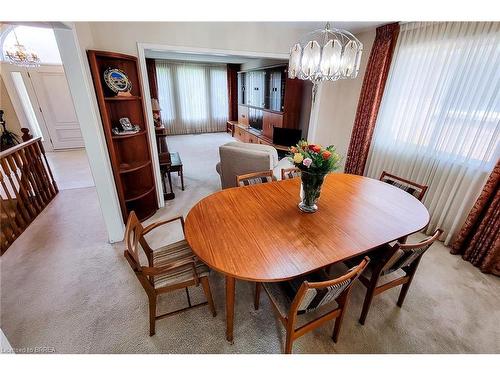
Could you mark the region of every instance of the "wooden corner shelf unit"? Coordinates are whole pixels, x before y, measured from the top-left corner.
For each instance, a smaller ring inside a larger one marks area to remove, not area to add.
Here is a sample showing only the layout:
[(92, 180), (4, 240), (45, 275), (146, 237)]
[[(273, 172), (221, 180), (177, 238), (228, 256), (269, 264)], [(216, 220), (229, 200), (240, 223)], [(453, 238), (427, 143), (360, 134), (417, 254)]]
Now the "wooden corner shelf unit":
[[(140, 220), (144, 220), (153, 215), (158, 208), (156, 191), (145, 115), (143, 97), (139, 80), (137, 57), (111, 52), (88, 50), (87, 53), (103, 126), (124, 222), (126, 221), (130, 211), (135, 211)], [(132, 85), (131, 96), (117, 96), (105, 85), (103, 75), (105, 70), (110, 67), (120, 69), (126, 73)], [(139, 125), (142, 130), (135, 134), (123, 135), (113, 135), (112, 128), (119, 125), (119, 120), (124, 117), (129, 118), (132, 124)]]

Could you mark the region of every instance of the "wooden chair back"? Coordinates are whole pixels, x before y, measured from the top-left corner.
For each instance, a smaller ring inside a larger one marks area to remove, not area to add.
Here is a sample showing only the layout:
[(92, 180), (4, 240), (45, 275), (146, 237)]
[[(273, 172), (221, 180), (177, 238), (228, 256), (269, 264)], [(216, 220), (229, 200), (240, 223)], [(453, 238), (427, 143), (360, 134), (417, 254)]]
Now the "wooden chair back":
[[(439, 239), (443, 231), (438, 228), (432, 236), (418, 243), (412, 244), (406, 244), (398, 241), (395, 245), (385, 247), (386, 251), (379, 260), (374, 260), (375, 263), (369, 276), (361, 275), (360, 280), (367, 289), (359, 322), (364, 325), (374, 296), (393, 288), (402, 285), (397, 304), (400, 308), (402, 306), (407, 294), (421, 259), (424, 254), (435, 241)], [(381, 276), (390, 274), (400, 269), (404, 275), (396, 278), (391, 277), (391, 280), (384, 283), (379, 283)]]
[(272, 169), (267, 171), (263, 171), (245, 174), (236, 176), (236, 182), (238, 187), (263, 183), (272, 182), (274, 178)]
[(147, 259), (149, 268), (148, 269), (149, 273), (154, 272), (153, 255), (154, 250), (151, 248), (145, 237), (146, 234), (159, 227), (172, 222), (179, 220), (184, 234), (184, 220), (182, 216), (174, 217), (167, 220), (156, 222), (145, 227), (144, 228), (134, 211), (131, 211), (128, 218), (126, 227), (125, 236), (126, 246), (127, 244), (126, 252), (130, 255), (131, 259), (135, 264), (131, 264), (132, 268), (136, 271), (140, 272), (143, 267), (142, 266), (140, 261), (139, 248), (142, 248)]
[[(361, 274), (371, 260), (366, 256), (358, 265), (352, 268), (343, 276), (329, 280), (317, 282), (312, 282), (304, 281), (298, 291), (292, 303), (289, 315), (296, 315), (302, 312), (310, 312), (336, 300), (345, 299), (351, 288), (354, 282)], [(313, 304), (319, 295), (321, 299), (313, 305)], [(322, 295), (318, 293), (322, 291)]]
[(417, 262), (436, 240), (438, 240), (443, 232), (441, 229), (437, 229), (432, 236), (418, 243), (412, 244), (403, 244), (398, 241), (392, 248), (391, 255), (383, 265), (381, 271), (381, 275), (386, 275), (401, 269), (407, 269), (413, 266), (415, 262)]
[(399, 188), (407, 192), (412, 195), (416, 198), (421, 201), (423, 198), (429, 186), (419, 184), (414, 182), (383, 171), (380, 177), (380, 181), (385, 182)]
[(300, 170), (301, 169), (293, 167), (295, 168), (285, 168), (281, 169), (281, 178), (282, 180), (291, 179), (296, 177), (300, 177)]
[(131, 211), (128, 218), (125, 233), (126, 251), (129, 255), (135, 264), (130, 263), (135, 272), (141, 270), (141, 266), (139, 254), (139, 244), (142, 238), (142, 234), (144, 229), (142, 225), (134, 211)]

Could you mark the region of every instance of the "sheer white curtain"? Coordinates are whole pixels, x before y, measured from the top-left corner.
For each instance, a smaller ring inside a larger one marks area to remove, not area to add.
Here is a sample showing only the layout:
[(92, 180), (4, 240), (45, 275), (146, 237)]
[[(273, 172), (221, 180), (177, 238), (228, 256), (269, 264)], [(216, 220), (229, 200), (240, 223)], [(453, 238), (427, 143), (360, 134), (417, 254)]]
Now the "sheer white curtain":
[(444, 22), (440, 23), (411, 23), (402, 25), (380, 109), (365, 173), (369, 177), (378, 178), (383, 170), (429, 186), (423, 202), (430, 212), (431, 217), (428, 234), (439, 227), (445, 230), (445, 244), (450, 243), (461, 226), (500, 154), (499, 144), (500, 118), (500, 23), (474, 23)]
[(214, 132), (225, 131), (228, 112), (228, 101), (227, 74), (225, 65), (217, 65), (175, 62), (163, 60), (156, 60), (156, 68), (159, 99), (162, 123), (165, 127), (168, 134), (184, 134)]

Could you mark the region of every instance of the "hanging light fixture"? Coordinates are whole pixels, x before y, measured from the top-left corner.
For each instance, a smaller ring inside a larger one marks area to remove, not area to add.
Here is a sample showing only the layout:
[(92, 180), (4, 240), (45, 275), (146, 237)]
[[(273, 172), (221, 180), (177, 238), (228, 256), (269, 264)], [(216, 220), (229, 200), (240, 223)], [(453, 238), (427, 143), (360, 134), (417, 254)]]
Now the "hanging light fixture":
[(318, 29), (306, 35), (303, 41), (294, 45), (291, 50), (290, 54), (288, 72), (289, 78), (296, 78), (304, 80), (309, 80), (313, 82), (313, 101), (315, 96), (318, 84), (324, 80), (334, 81), (342, 79), (352, 79), (357, 77), (359, 68), (363, 45), (354, 35), (347, 31), (330, 27), (328, 22), (324, 29)]
[(14, 28), (13, 32), (16, 40), (16, 43), (13, 48), (5, 50), (5, 54), (9, 62), (9, 63), (26, 67), (35, 67), (40, 66), (40, 59), (36, 53), (31, 51), (27, 50), (24, 45), (20, 44), (18, 40), (17, 35)]

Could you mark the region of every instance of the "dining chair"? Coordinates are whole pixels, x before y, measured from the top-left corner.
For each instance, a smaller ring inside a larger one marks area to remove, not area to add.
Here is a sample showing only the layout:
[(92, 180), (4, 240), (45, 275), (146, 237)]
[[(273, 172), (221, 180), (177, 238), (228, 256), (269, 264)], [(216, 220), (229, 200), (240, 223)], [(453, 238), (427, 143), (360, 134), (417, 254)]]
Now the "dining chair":
[(416, 198), (421, 201), (423, 198), (429, 186), (419, 184), (411, 181), (383, 171), (381, 175), (379, 180), (385, 182), (401, 189), (407, 192), (412, 195)]
[[(337, 342), (352, 286), (369, 262), (369, 258), (365, 257), (360, 263), (339, 277), (333, 278), (322, 270), (284, 282), (270, 283), (256, 283), (254, 306), (258, 311), (261, 287), (263, 288), (270, 300), (274, 310), (286, 330), (285, 354), (291, 354), (294, 340), (330, 320), (336, 319), (332, 336), (333, 341)], [(299, 317), (306, 321), (296, 329), (295, 327)]]
[(269, 170), (270, 171), (264, 171), (245, 174), (236, 176), (236, 183), (238, 187), (270, 182), (274, 180), (273, 171)]
[[(373, 297), (389, 289), (402, 285), (402, 288), (397, 303), (397, 307), (402, 307), (405, 298), (407, 294), (421, 259), (424, 254), (436, 240), (438, 240), (443, 232), (441, 229), (437, 229), (433, 235), (417, 243), (411, 244), (402, 243), (398, 241), (393, 245), (386, 245), (375, 252), (370, 253), (370, 264), (359, 278), (361, 282), (367, 289), (359, 322), (363, 325), (364, 324), (372, 302)], [(355, 260), (344, 262), (349, 268)]]
[(282, 168), (281, 171), (281, 178), (282, 180), (291, 179), (296, 177), (300, 177), (300, 169), (298, 168)]
[[(160, 226), (179, 220), (184, 234), (184, 220), (182, 216), (154, 223), (146, 227), (142, 226), (133, 210), (128, 217), (125, 236), (126, 248), (124, 255), (132, 268), (148, 296), (149, 306), (150, 337), (155, 334), (155, 324), (157, 320), (185, 311), (191, 308), (208, 305), (212, 315), (216, 317), (216, 312), (212, 297), (208, 276), (211, 270), (194, 255), (186, 240), (177, 241), (154, 250), (150, 247), (144, 236)], [(168, 293), (185, 287), (188, 306), (165, 314), (156, 315), (157, 299), (160, 294)], [(202, 285), (207, 301), (195, 305), (191, 303), (188, 287), (193, 286), (198, 286)], [(141, 264), (139, 252), (139, 247), (143, 248), (148, 263), (147, 267)]]

